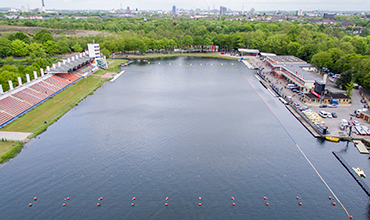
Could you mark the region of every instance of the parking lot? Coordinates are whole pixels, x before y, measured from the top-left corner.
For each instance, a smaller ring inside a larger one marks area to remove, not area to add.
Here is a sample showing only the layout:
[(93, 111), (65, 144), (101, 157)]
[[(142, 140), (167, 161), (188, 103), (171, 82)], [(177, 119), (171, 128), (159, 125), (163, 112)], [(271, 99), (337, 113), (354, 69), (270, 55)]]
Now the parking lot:
[[(278, 78), (269, 73), (272, 69), (263, 62), (255, 57), (247, 57), (251, 62), (258, 66), (262, 66), (265, 68), (263, 71), (267, 77), (265, 77), (277, 86), (275, 87), (279, 87), (283, 95), (291, 97), (293, 102), (297, 103), (301, 106), (307, 106), (309, 109), (318, 113), (321, 111), (330, 112), (330, 113), (334, 112), (337, 114), (337, 118), (323, 118), (323, 120), (328, 127), (330, 131), (330, 135), (338, 137), (342, 136), (348, 136), (348, 133), (340, 129), (340, 123), (343, 118), (349, 121), (356, 120), (362, 125), (370, 128), (370, 123), (360, 118), (356, 118), (355, 116), (351, 116), (356, 109), (363, 109), (365, 104), (360, 102), (362, 98), (358, 89), (354, 89), (352, 93), (352, 104), (340, 104), (335, 108), (330, 108), (328, 107), (324, 108), (320, 108), (320, 103), (304, 103), (299, 99), (301, 95), (287, 88), (284, 88), (288, 83), (283, 79)], [(354, 133), (352, 133), (351, 137), (356, 138), (362, 138), (370, 141), (370, 135), (366, 136), (362, 135), (358, 135)], [(333, 86), (333, 83), (328, 81), (327, 84)]]

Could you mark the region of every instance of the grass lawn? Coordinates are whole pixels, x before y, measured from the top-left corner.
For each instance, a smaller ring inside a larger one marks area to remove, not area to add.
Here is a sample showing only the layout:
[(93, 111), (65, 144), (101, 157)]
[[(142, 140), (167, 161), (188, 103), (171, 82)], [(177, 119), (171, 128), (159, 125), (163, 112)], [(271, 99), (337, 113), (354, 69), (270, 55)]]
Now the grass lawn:
[(6, 162), (7, 161), (16, 156), (21, 150), (23, 146), (23, 143), (21, 142), (14, 142), (8, 141), (10, 142), (4, 142), (0, 141), (0, 163)]
[(11, 146), (15, 143), (13, 142), (4, 142), (0, 141), (0, 157), (7, 152), (14, 146)]

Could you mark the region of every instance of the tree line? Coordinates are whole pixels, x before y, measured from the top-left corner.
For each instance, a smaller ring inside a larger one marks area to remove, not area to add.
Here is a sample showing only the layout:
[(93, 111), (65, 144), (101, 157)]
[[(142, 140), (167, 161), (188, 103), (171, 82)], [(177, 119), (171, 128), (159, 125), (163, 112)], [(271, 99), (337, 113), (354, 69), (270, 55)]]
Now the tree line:
[(274, 22), (245, 21), (218, 19), (201, 19), (195, 20), (187, 18), (175, 19), (171, 17), (161, 18), (103, 18), (95, 16), (84, 19), (74, 19), (76, 18), (37, 20), (0, 20), (0, 23), (13, 25), (30, 26), (65, 29), (102, 30), (110, 32), (110, 34), (101, 34), (96, 36), (82, 37), (60, 35), (53, 35), (49, 30), (42, 30), (33, 35), (21, 32), (0, 36), (0, 56), (4, 58), (11, 56), (16, 57), (28, 57), (33, 60), (37, 58), (49, 58), (55, 55), (84, 51), (89, 43), (93, 41), (100, 44), (101, 50), (105, 55), (109, 55), (112, 51), (138, 51), (145, 54), (149, 49), (156, 50), (162, 49), (170, 51), (176, 48), (184, 48), (196, 45), (217, 45), (219, 49), (228, 51), (243, 48), (258, 49), (264, 52), (275, 53), (279, 55), (292, 55), (314, 64), (320, 69), (325, 67), (336, 73), (342, 74), (341, 79), (337, 81), (340, 87), (345, 85), (352, 80), (365, 88), (370, 88), (370, 36), (365, 37), (348, 34), (346, 30), (338, 26), (292, 22), (288, 21)]

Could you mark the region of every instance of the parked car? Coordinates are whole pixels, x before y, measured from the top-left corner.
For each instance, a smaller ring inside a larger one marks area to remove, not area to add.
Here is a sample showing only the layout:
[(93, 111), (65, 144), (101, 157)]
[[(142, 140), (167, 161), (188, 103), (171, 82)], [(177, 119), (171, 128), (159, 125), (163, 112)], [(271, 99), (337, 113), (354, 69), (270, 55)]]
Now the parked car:
[(308, 107), (306, 106), (302, 106), (298, 108), (300, 111), (304, 111), (308, 109)]
[(327, 104), (323, 104), (318, 107), (322, 108), (326, 108), (327, 106)]
[(333, 118), (337, 118), (337, 114), (334, 112), (332, 112), (332, 116)]
[(294, 103), (295, 108), (296, 107), (299, 107), (301, 105), (298, 103)]
[(299, 90), (298, 95), (303, 95), (303, 93), (304, 92), (300, 91)]
[(336, 104), (332, 104), (327, 106), (330, 108), (337, 108), (337, 105)]
[(292, 89), (292, 92), (296, 92), (297, 94), (298, 90), (296, 89)]
[(361, 103), (365, 103), (366, 102), (365, 99), (361, 99)]

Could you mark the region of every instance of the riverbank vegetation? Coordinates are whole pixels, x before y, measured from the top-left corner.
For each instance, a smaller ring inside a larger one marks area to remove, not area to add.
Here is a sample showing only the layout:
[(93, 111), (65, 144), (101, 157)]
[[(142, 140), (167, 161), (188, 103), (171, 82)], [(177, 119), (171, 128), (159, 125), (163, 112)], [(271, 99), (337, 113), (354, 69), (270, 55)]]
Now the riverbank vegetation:
[[(86, 44), (93, 41), (100, 44), (101, 50), (105, 55), (110, 56), (112, 52), (121, 52), (125, 54), (143, 54), (148, 52), (173, 53), (176, 49), (189, 51), (199, 45), (218, 46), (219, 50), (232, 52), (240, 48), (260, 49), (260, 51), (275, 53), (279, 55), (294, 55), (321, 68), (324, 67), (335, 73), (344, 75), (338, 82), (340, 86), (345, 85), (352, 80), (356, 83), (366, 88), (370, 88), (370, 38), (365, 30), (370, 20), (361, 18), (352, 25), (362, 24), (365, 29), (357, 35), (347, 27), (340, 23), (332, 24), (324, 24), (304, 22), (278, 21), (252, 21), (248, 20), (205, 18), (196, 20), (183, 17), (176, 18), (172, 17), (150, 17), (146, 18), (140, 17), (125, 18), (121, 17), (108, 17), (90, 16), (82, 20), (72, 16), (68, 17), (34, 20), (0, 19), (0, 25), (16, 25), (26, 27), (42, 27), (59, 29), (58, 34), (53, 34), (48, 30), (40, 30), (34, 34), (25, 32), (5, 33), (0, 36), (0, 57), (7, 58), (6, 64), (12, 60), (9, 56), (18, 57), (32, 60), (38, 57), (45, 58), (60, 54), (79, 52), (86, 50)], [(111, 33), (84, 37), (64, 35), (63, 29), (70, 30), (80, 29), (84, 30), (105, 31)], [(22, 68), (18, 71), (19, 62), (15, 71), (7, 71), (20, 75), (25, 72)], [(10, 74), (0, 74), (0, 78), (9, 78)]]
[(23, 147), (23, 143), (22, 142), (18, 142), (2, 140), (0, 142), (0, 164), (8, 161), (12, 158), (16, 156), (21, 151)]

